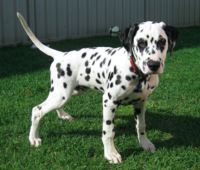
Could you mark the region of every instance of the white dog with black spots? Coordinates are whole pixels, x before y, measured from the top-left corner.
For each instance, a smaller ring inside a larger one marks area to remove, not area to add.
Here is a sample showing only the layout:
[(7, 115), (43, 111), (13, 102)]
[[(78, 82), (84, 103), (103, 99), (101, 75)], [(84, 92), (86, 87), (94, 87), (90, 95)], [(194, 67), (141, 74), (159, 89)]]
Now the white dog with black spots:
[(38, 132), (38, 128), (41, 118), (51, 111), (56, 110), (60, 119), (71, 121), (73, 118), (62, 109), (72, 96), (81, 94), (87, 91), (88, 89), (103, 92), (103, 122), (102, 139), (104, 147), (104, 156), (112, 163), (122, 163), (122, 158), (115, 148), (113, 140), (115, 135), (114, 126), (114, 121), (115, 113), (119, 105), (133, 105), (137, 132), (140, 146), (145, 150), (154, 153), (156, 150), (155, 146), (147, 139), (145, 128), (145, 108), (148, 96), (153, 92), (158, 85), (159, 81), (158, 74), (162, 74), (164, 70), (167, 51), (168, 49), (171, 55), (172, 50), (178, 38), (179, 32), (177, 29), (162, 22), (144, 22), (140, 24), (136, 24), (127, 28), (119, 33), (119, 37), (123, 47), (116, 48), (106, 47), (88, 48), (67, 52), (60, 52), (43, 45), (34, 35), (21, 15), (18, 12), (17, 14), (26, 32), (35, 45), (43, 52), (52, 57), (54, 60), (50, 67), (51, 87), (50, 93), (45, 101), (32, 109), (32, 123), (29, 138), (31, 145), (37, 147), (42, 144)]

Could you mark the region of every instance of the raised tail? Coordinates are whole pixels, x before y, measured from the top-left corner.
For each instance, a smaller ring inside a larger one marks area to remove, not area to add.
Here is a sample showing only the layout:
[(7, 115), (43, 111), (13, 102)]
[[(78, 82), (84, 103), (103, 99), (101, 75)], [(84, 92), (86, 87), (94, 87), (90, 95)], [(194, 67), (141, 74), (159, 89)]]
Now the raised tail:
[(64, 53), (50, 48), (41, 43), (35, 36), (31, 30), (28, 26), (25, 20), (21, 14), (17, 12), (17, 15), (24, 29), (29, 37), (36, 46), (39, 49), (46, 54), (54, 58), (54, 59), (60, 56), (63, 56)]

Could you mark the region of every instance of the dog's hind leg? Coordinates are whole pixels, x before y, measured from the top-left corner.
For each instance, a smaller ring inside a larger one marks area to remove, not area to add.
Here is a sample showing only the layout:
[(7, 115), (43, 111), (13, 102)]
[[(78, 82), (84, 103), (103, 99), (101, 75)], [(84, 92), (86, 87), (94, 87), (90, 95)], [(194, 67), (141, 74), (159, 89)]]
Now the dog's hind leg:
[(59, 110), (57, 111), (62, 112), (62, 109), (61, 109), (64, 105), (70, 98), (72, 94), (73, 90), (73, 89), (68, 88), (65, 92), (65, 94), (63, 94), (60, 90), (59, 92), (59, 87), (57, 87), (57, 90), (51, 90), (47, 99), (41, 105), (37, 106), (32, 109), (32, 117), (31, 119), (32, 123), (30, 131), (29, 138), (30, 143), (36, 147), (39, 147), (37, 146), (41, 145), (41, 139), (39, 138), (38, 129), (39, 123), (42, 117), (46, 115), (48, 113), (54, 110)]
[[(61, 108), (56, 110), (59, 118), (67, 121), (72, 121), (73, 119), (73, 117), (67, 113)], [(75, 96), (81, 95), (87, 91), (88, 90), (73, 90), (72, 97)]]

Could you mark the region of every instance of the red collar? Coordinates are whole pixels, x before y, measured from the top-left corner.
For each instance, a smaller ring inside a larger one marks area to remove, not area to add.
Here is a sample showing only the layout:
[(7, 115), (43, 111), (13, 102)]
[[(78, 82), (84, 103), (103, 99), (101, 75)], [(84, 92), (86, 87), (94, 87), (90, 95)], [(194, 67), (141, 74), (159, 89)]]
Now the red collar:
[[(136, 68), (131, 56), (130, 57), (130, 61), (133, 68), (133, 72), (136, 73)], [(150, 76), (148, 75), (143, 75), (147, 78)], [(143, 76), (140, 72), (139, 76)]]
[(132, 57), (130, 55), (130, 61), (133, 68), (133, 72), (135, 73), (136, 72), (135, 65), (132, 60)]

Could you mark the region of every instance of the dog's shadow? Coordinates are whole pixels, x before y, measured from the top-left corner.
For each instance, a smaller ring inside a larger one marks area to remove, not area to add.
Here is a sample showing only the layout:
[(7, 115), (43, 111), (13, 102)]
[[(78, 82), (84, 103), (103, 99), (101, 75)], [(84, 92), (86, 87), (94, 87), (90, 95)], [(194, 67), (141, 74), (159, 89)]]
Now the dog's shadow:
[[(162, 148), (166, 148), (171, 149), (171, 148), (184, 146), (187, 147), (191, 146), (192, 147), (199, 147), (200, 145), (199, 140), (200, 142), (200, 118), (181, 115), (182, 116), (177, 116), (172, 113), (165, 110), (153, 110), (155, 111), (146, 110), (146, 125), (147, 136), (156, 147), (157, 149)], [(136, 125), (133, 113), (130, 115), (116, 115), (116, 121), (119, 120), (123, 121), (123, 123), (115, 123), (115, 138), (119, 138), (124, 135), (126, 139), (124, 142), (128, 142), (126, 141), (131, 139), (127, 137), (131, 137), (133, 135), (137, 136), (135, 125)], [(139, 154), (144, 151), (137, 147), (130, 146), (119, 153), (124, 157), (128, 157), (133, 154)], [(101, 137), (101, 131), (93, 130), (83, 130), (79, 129), (80, 130), (73, 130), (69, 133), (72, 135), (76, 134), (85, 135), (92, 135), (96, 136)], [(75, 116), (74, 119), (90, 118), (94, 118), (94, 115), (87, 115), (83, 115)], [(101, 119), (100, 116), (96, 119)], [(149, 137), (150, 133), (152, 135)], [(57, 136), (58, 134), (54, 134)], [(62, 135), (64, 134), (59, 134)], [(138, 145), (139, 147), (139, 142)]]
[[(148, 110), (147, 110), (145, 114), (146, 116), (146, 125), (147, 136), (148, 138), (149, 131), (155, 131), (157, 132), (153, 135), (159, 134), (159, 137), (155, 136), (151, 136), (151, 142), (155, 145), (157, 149), (161, 148), (165, 148), (169, 149), (171, 148), (184, 146), (199, 147), (200, 145), (200, 134), (199, 136), (200, 130), (200, 118), (181, 115), (182, 116), (177, 116), (170, 112), (166, 112), (166, 110), (157, 110), (152, 112)], [(135, 126), (134, 120), (134, 116), (121, 116), (121, 119), (126, 119), (128, 123), (124, 126), (131, 128), (129, 127)], [(123, 130), (123, 126), (121, 124), (118, 126), (116, 126), (116, 137), (120, 136), (124, 134), (127, 135), (131, 133), (126, 130)], [(123, 151), (122, 152), (122, 156), (123, 154), (127, 157), (137, 150), (133, 148), (129, 148)], [(135, 134), (136, 136), (136, 132), (132, 132)]]

